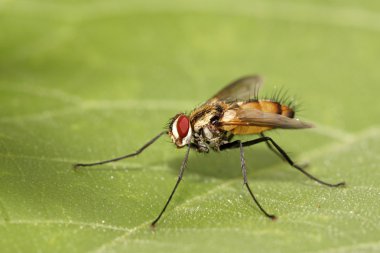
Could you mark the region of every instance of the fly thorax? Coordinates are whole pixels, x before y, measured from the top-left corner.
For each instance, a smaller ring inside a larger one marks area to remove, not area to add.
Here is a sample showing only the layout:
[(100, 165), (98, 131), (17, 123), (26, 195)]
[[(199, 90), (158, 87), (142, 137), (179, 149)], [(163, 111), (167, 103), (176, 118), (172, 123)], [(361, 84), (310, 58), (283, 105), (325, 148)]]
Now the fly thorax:
[(216, 151), (219, 151), (219, 146), (225, 143), (226, 137), (225, 131), (224, 133), (219, 130), (214, 126), (210, 124), (209, 124), (205, 126), (204, 126), (196, 133), (194, 135), (194, 141), (199, 148), (198, 148), (200, 152), (204, 152), (207, 150), (212, 149)]
[(214, 135), (210, 130), (208, 126), (207, 126), (202, 129), (203, 135), (206, 140), (210, 140), (214, 138)]

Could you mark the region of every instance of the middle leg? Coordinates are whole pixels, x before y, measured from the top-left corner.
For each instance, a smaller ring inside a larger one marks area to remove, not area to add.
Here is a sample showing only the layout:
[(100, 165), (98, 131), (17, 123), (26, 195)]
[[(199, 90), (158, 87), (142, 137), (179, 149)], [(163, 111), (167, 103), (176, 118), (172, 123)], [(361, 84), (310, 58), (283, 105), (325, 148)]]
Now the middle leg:
[(269, 218), (273, 220), (276, 219), (276, 216), (268, 213), (261, 205), (256, 198), (253, 193), (248, 183), (246, 166), (245, 161), (244, 155), (243, 144), (241, 141), (237, 141), (239, 142), (240, 152), (241, 167), (243, 176), (244, 184), (249, 192), (253, 200), (262, 212)]

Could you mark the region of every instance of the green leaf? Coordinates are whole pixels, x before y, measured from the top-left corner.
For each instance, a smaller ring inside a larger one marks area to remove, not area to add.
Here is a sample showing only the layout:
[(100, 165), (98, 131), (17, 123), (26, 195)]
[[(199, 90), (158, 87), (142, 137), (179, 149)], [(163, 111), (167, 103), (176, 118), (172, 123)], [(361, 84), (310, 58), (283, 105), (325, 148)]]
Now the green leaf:
[[(115, 1), (2, 1), (0, 7), (0, 252), (319, 252), (380, 252), (380, 163), (379, 86), (380, 4), (375, 1), (275, 1), (214, 1)], [(263, 145), (245, 149), (249, 180), (254, 193), (267, 211), (279, 217), (273, 222), (262, 215), (242, 184), (238, 150), (204, 155), (192, 152), (184, 178), (167, 210), (154, 230), (149, 225), (159, 213), (174, 186), (185, 151), (176, 149), (166, 136), (137, 157), (110, 164), (74, 171), (71, 164), (107, 159), (133, 152), (165, 128), (169, 118), (181, 111), (190, 111), (232, 80), (245, 74), (261, 73), (266, 79), (264, 93), (270, 93), (282, 86), (302, 102), (302, 111), (296, 116), (317, 124), (316, 129), (297, 131), (276, 131), (269, 134), (297, 161), (310, 163), (308, 172), (328, 182), (347, 181), (345, 188), (328, 188), (313, 182), (280, 160)]]

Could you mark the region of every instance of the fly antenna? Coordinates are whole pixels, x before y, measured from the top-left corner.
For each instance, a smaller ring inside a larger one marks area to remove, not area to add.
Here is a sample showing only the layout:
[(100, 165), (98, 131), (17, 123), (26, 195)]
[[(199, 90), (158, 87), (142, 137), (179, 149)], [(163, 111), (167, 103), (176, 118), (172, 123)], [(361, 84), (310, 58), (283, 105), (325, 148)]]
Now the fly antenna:
[(167, 131), (163, 131), (153, 138), (139, 149), (133, 153), (128, 154), (120, 157), (118, 157), (111, 159), (97, 162), (91, 163), (78, 163), (73, 165), (73, 166), (76, 170), (78, 167), (86, 167), (100, 165), (104, 164), (118, 161), (124, 159), (136, 156), (143, 152), (145, 149), (151, 145), (156, 141), (163, 135), (168, 133)]

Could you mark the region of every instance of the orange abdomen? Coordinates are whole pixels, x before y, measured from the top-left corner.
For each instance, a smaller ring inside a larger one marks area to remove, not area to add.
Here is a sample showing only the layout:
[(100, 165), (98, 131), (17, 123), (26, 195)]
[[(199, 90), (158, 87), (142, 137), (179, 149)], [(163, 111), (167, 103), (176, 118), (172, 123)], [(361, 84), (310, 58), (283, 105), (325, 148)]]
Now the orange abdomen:
[(285, 105), (281, 105), (280, 103), (274, 101), (266, 100), (259, 100), (257, 101), (253, 101), (244, 103), (239, 107), (246, 109), (257, 109), (261, 111), (270, 113), (279, 114), (290, 118), (294, 118), (295, 114), (293, 110), (289, 107)]
[[(256, 109), (264, 112), (278, 114), (285, 116), (289, 118), (294, 118), (295, 114), (294, 110), (289, 107), (290, 106), (282, 105), (278, 102), (267, 100), (260, 100), (256, 101), (251, 101), (240, 104), (240, 108), (245, 109)], [(273, 127), (259, 126), (245, 126), (225, 126), (224, 129), (238, 135), (251, 134), (258, 134), (263, 132), (269, 130), (273, 129)]]

